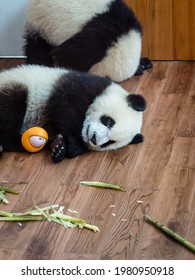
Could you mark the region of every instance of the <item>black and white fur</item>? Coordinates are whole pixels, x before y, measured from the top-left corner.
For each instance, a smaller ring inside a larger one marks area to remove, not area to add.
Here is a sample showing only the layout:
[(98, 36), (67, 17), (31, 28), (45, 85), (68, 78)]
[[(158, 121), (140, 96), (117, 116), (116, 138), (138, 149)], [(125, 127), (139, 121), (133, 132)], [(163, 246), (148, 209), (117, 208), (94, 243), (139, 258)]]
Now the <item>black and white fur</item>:
[(142, 142), (143, 138), (140, 133), (142, 125), (142, 113), (145, 109), (146, 103), (142, 96), (134, 94), (130, 94), (121, 87), (107, 78), (104, 78), (87, 73), (66, 70), (65, 68), (52, 68), (33, 65), (23, 65), (0, 73), (0, 151), (20, 151), (24, 150), (21, 144), (21, 136), (24, 131), (33, 126), (44, 126), (46, 123), (55, 128), (55, 136), (51, 143), (52, 155), (54, 162), (58, 162), (64, 159), (64, 157), (72, 158), (88, 150), (101, 151), (117, 149), (127, 145)]
[(142, 74), (144, 70), (152, 67), (150, 60), (146, 58), (141, 58), (142, 27), (134, 14), (122, 0), (79, 0), (75, 1), (65, 0), (30, 0), (26, 26), (24, 51), (29, 64), (36, 64), (48, 66), (55, 65), (81, 71), (87, 71), (102, 76), (107, 76), (111, 79), (118, 82), (122, 81), (134, 75)]

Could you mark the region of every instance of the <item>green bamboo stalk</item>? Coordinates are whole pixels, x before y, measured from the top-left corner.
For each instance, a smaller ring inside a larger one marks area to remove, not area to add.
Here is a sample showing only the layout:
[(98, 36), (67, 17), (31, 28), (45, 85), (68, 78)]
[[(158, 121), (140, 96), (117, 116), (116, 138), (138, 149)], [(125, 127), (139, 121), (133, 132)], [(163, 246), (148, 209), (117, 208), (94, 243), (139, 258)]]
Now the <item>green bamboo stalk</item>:
[(146, 219), (148, 221), (167, 234), (179, 242), (192, 251), (195, 252), (195, 245), (191, 243), (181, 236), (169, 228), (165, 226), (153, 218), (145, 214), (144, 216)]
[(56, 218), (66, 221), (80, 225), (84, 225), (86, 222), (87, 221), (77, 218), (73, 217), (59, 213), (53, 213), (50, 215), (48, 216), (51, 217), (55, 219), (58, 219)]
[(9, 212), (4, 211), (0, 211), (0, 216), (3, 217), (13, 217), (13, 214)]
[(45, 219), (45, 218), (41, 216), (37, 217), (39, 216), (11, 216), (13, 217), (5, 216), (7, 217), (3, 216), (5, 217), (0, 217), (0, 221), (23, 221), (21, 222), (30, 221), (41, 221)]
[(105, 183), (96, 181), (82, 181), (81, 180), (80, 185), (91, 186), (102, 188), (115, 189), (113, 190), (125, 191), (124, 187), (122, 186), (121, 186), (110, 184)]
[[(17, 216), (26, 216), (30, 215), (34, 216), (38, 216), (40, 215), (40, 211), (36, 210), (38, 209), (35, 209), (21, 213), (12, 213), (12, 215)], [(40, 209), (43, 211), (51, 210), (51, 209), (53, 210), (55, 208), (59, 208), (59, 205), (52, 205), (48, 206)]]
[[(30, 221), (41, 221), (45, 220), (52, 221), (65, 226), (66, 228), (70, 227), (74, 227), (85, 228), (92, 230), (95, 232), (99, 231), (98, 227), (88, 224), (85, 220), (78, 218), (73, 217), (63, 214), (63, 208), (65, 207), (59, 207), (59, 205), (52, 205), (47, 207), (41, 208), (35, 205), (36, 209), (22, 213), (12, 213), (10, 212), (0, 211), (0, 221)], [(59, 208), (56, 212), (55, 208)]]
[(88, 229), (93, 230), (95, 232), (100, 232), (99, 228), (96, 226), (85, 223), (83, 226), (84, 227)]
[(20, 193), (15, 190), (9, 188), (3, 187), (5, 186), (0, 186), (0, 191), (3, 191), (9, 193), (15, 194), (19, 194)]
[(78, 218), (73, 217), (60, 213), (55, 210), (54, 213), (50, 214), (49, 217), (52, 220), (59, 223), (60, 220), (61, 224), (64, 224), (64, 222), (69, 222), (73, 225), (77, 226), (81, 228), (85, 228), (95, 231), (93, 232), (98, 232), (100, 231), (98, 227), (90, 224), (86, 223), (86, 221)]

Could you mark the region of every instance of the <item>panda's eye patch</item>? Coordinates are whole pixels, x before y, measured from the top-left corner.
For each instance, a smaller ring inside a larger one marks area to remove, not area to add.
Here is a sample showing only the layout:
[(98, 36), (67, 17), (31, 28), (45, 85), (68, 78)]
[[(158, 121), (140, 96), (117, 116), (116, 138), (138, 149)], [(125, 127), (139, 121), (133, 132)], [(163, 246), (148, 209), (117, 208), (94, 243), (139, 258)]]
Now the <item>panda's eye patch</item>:
[(101, 123), (106, 126), (106, 127), (111, 128), (114, 126), (115, 122), (112, 118), (104, 115), (100, 118)]
[(101, 148), (104, 148), (110, 145), (115, 143), (117, 141), (111, 140), (109, 140), (109, 141), (101, 145)]

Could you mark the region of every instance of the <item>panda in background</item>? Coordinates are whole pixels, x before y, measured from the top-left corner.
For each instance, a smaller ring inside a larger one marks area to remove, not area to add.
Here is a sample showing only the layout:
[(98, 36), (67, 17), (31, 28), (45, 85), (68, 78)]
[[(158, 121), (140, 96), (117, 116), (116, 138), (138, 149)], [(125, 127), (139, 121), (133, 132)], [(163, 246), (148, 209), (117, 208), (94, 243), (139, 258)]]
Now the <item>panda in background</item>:
[(43, 126), (49, 123), (55, 130), (55, 135), (50, 142), (53, 161), (58, 162), (62, 160), (66, 157), (71, 158), (78, 156), (87, 150), (102, 151), (117, 149), (130, 144), (135, 144), (143, 141), (143, 137), (141, 133), (142, 121), (142, 112), (146, 107), (146, 102), (141, 95), (134, 94), (130, 94), (121, 87), (109, 79), (82, 72), (71, 71), (64, 68), (54, 68), (35, 65), (23, 65), (0, 73), (0, 152), (7, 151), (25, 151), (21, 144), (21, 136), (24, 131), (33, 126)]
[(135, 15), (122, 0), (79, 0), (75, 1), (65, 0), (30, 0), (29, 8), (26, 23), (24, 52), (27, 57), (27, 63), (49, 66), (60, 66), (75, 70), (87, 72), (102, 76), (106, 76), (115, 81), (120, 82), (135, 75), (139, 75), (143, 74), (143, 70), (152, 68), (152, 62), (147, 58), (141, 58), (142, 32), (141, 26)]

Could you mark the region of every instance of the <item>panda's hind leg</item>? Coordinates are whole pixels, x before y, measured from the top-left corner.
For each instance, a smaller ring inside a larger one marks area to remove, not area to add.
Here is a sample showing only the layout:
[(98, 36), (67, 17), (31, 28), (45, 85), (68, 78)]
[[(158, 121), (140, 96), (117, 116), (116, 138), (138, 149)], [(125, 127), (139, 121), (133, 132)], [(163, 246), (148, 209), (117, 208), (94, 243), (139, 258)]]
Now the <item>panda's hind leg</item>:
[(8, 85), (0, 89), (0, 155), (5, 151), (19, 151), (24, 150), (21, 143), (21, 136), (20, 132), (23, 122), (24, 116), (26, 111), (26, 107), (27, 89), (23, 85), (19, 84), (11, 84), (13, 85)]
[(135, 74), (135, 76), (143, 75), (143, 72), (146, 70), (152, 69), (153, 67), (153, 65), (150, 59), (146, 57), (142, 57), (140, 60), (140, 63), (138, 68)]
[(46, 42), (46, 41), (38, 32), (32, 31), (30, 28), (26, 30), (26, 33), (24, 37), (25, 38), (24, 53), (27, 57), (27, 64), (35, 64), (47, 66), (53, 66), (53, 60), (50, 54), (51, 50), (52, 50), (53, 46), (52, 46)]
[(24, 151), (24, 149), (21, 143), (21, 136), (19, 135), (17, 136), (12, 139), (5, 139), (7, 138), (3, 139), (4, 144), (0, 142), (0, 156), (2, 155), (4, 151), (7, 152), (19, 152)]
[(140, 63), (143, 70), (148, 70), (152, 68), (153, 66), (153, 65), (150, 59), (146, 57), (142, 57)]

